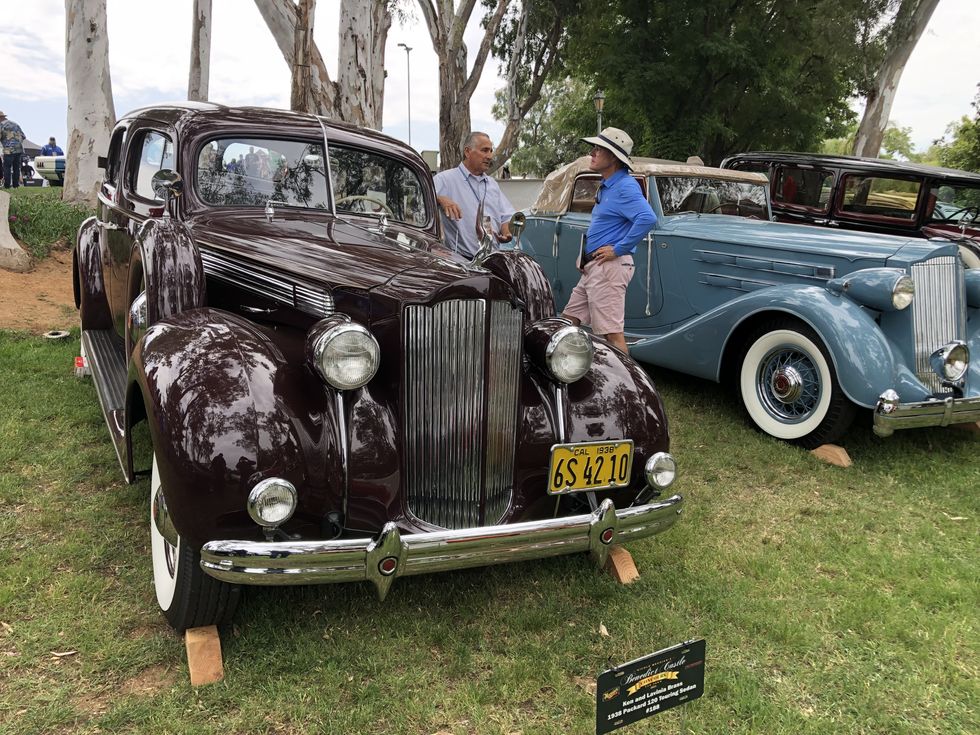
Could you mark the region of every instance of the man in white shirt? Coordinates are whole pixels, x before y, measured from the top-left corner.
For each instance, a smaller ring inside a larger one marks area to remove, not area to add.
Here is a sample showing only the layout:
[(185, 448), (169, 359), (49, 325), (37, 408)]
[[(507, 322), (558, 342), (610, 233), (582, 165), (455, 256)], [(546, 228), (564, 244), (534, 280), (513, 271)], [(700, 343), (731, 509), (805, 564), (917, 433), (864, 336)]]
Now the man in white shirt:
[(476, 219), (479, 206), (483, 203), (484, 215), (491, 218), (493, 233), (498, 242), (510, 242), (509, 221), (515, 210), (494, 179), (486, 174), (493, 160), (493, 145), (488, 135), (481, 132), (472, 132), (466, 139), (462, 164), (455, 168), (441, 172), (434, 177), (444, 234), (444, 245), (450, 250), (470, 259), (475, 255), (480, 246), (476, 230)]

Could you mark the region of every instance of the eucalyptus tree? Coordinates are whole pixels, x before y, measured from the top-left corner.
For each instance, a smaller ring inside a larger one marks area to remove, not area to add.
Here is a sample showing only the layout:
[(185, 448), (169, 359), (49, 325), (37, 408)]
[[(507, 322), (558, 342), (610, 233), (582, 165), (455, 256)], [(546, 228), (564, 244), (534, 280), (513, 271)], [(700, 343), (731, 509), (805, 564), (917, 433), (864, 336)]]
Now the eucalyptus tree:
[(188, 89), (188, 100), (197, 101), (207, 101), (209, 89), (209, 75), (211, 40), (212, 16), (212, 0), (193, 0), (193, 13), (191, 50)]
[(66, 0), (65, 66), (67, 91), (67, 123), (68, 133), (65, 181), (62, 196), (63, 200), (95, 206), (101, 175), (97, 158), (107, 152), (115, 117), (108, 54), (106, 0)]

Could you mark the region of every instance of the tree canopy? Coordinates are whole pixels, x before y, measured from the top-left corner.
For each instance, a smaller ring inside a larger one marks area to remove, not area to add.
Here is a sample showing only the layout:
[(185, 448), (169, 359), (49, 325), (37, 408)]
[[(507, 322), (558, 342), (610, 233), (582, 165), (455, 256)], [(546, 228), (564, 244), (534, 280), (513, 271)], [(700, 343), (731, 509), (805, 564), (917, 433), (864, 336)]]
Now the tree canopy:
[(886, 9), (887, 0), (671, 0), (657, 3), (644, 0), (611, 0), (607, 3), (591, 3), (572, 19), (569, 31), (577, 40), (567, 50), (566, 64), (572, 75), (606, 91), (605, 121), (626, 130), (634, 139), (637, 154), (684, 160), (694, 153), (713, 164), (729, 153), (756, 148), (814, 149), (824, 138), (840, 135), (855, 116), (847, 103), (865, 72), (863, 43)]

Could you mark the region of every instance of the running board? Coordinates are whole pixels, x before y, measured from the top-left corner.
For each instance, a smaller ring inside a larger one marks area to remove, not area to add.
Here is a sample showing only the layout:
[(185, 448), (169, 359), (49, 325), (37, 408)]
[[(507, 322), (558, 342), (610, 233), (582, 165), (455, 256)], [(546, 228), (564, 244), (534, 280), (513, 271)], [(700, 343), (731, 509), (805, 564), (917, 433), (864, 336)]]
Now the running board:
[(112, 330), (83, 330), (81, 336), (83, 354), (86, 356), (98, 397), (120, 466), (127, 483), (133, 483), (135, 478), (128, 459), (127, 440), (125, 421), (125, 400), (127, 373), (127, 367), (122, 343)]

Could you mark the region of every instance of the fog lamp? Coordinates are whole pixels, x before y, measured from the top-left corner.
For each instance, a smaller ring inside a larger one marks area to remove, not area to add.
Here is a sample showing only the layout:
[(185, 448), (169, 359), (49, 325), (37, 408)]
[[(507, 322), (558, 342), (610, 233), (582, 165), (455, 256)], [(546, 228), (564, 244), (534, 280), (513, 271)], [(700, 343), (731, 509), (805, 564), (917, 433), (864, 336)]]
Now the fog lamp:
[(676, 463), (671, 454), (664, 452), (657, 452), (649, 457), (645, 464), (645, 474), (649, 487), (662, 490), (667, 488), (674, 482), (676, 475)]
[(963, 341), (954, 341), (936, 350), (930, 357), (930, 363), (933, 370), (943, 379), (950, 382), (956, 382), (961, 380), (968, 369), (970, 357), (969, 349)]
[(592, 366), (594, 354), (594, 347), (590, 337), (584, 330), (576, 326), (566, 326), (556, 331), (551, 337), (545, 352), (546, 363), (549, 371), (558, 380), (565, 383), (572, 383), (583, 377)]
[(279, 526), (290, 518), (295, 510), (297, 502), (297, 493), (295, 487), (285, 479), (277, 478), (268, 478), (255, 485), (249, 494), (247, 505), (249, 514), (256, 523), (264, 527), (273, 528)]

